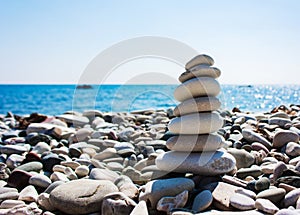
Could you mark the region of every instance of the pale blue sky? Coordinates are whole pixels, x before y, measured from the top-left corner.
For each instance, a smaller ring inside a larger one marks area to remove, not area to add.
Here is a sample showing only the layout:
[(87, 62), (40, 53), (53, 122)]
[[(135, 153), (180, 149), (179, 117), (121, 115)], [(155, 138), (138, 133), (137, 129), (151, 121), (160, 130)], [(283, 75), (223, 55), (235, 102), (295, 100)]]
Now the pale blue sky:
[[(0, 83), (76, 83), (85, 68), (92, 59), (103, 50), (118, 42), (135, 37), (148, 35), (167, 37), (175, 39), (185, 43), (202, 53), (211, 55), (222, 72), (222, 76), (219, 80), (224, 84), (300, 84), (299, 74), (300, 70), (300, 1), (296, 0), (193, 0), (180, 1), (172, 0), (157, 0), (145, 1), (141, 0), (127, 1), (98, 1), (56, 0), (0, 0), (0, 68), (1, 74)], [(184, 70), (168, 62), (161, 62), (157, 60), (132, 62), (117, 69), (107, 81), (111, 83), (119, 83), (144, 71), (149, 72), (164, 72), (175, 78)]]

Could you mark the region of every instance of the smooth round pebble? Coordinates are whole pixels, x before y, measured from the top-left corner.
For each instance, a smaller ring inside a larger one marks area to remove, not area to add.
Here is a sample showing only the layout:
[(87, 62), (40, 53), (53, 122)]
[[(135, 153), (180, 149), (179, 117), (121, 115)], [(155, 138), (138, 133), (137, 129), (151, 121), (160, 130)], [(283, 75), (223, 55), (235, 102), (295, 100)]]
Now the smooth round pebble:
[(269, 200), (275, 204), (279, 203), (284, 197), (286, 193), (286, 191), (282, 188), (276, 188), (274, 189), (268, 189), (263, 191), (259, 193), (258, 193), (256, 198), (258, 199), (260, 198), (264, 199), (268, 199)]
[(193, 203), (192, 208), (193, 211), (200, 212), (205, 210), (212, 204), (213, 200), (212, 194), (209, 190), (205, 190), (201, 192), (194, 198), (194, 199)]
[(241, 194), (235, 193), (234, 195), (230, 197), (230, 204), (234, 207), (240, 210), (250, 210), (255, 208), (255, 201), (251, 198), (247, 196)]
[(76, 173), (78, 177), (84, 177), (88, 175), (89, 173), (89, 169), (88, 167), (84, 165), (82, 165), (78, 166), (75, 170), (75, 174)]
[(46, 188), (52, 183), (50, 179), (50, 178), (45, 175), (39, 174), (38, 174), (31, 176), (29, 180), (29, 184), (30, 184), (34, 186), (45, 188)]

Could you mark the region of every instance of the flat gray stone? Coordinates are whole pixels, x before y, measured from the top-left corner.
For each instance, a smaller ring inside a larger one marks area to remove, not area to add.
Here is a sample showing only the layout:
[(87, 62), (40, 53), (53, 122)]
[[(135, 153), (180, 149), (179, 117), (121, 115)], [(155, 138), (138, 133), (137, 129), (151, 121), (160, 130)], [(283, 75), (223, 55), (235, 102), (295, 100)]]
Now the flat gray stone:
[(197, 152), (204, 151), (215, 151), (221, 147), (224, 142), (225, 141), (223, 137), (215, 133), (210, 133), (212, 134), (194, 135), (182, 135), (174, 136), (168, 139), (166, 143), (167, 148), (173, 151)]
[(188, 114), (193, 113), (202, 112), (213, 111), (217, 110), (221, 107), (221, 103), (217, 97), (198, 97), (196, 98), (192, 98), (184, 101), (177, 105), (173, 111), (175, 116), (179, 116)]
[(196, 153), (182, 152), (168, 151), (170, 152), (163, 153), (158, 156), (155, 161), (158, 169), (165, 171), (183, 173), (187, 173), (187, 172), (196, 174), (205, 175), (215, 175), (227, 173), (231, 171), (235, 168), (236, 162), (234, 157), (228, 153), (223, 151), (209, 152)]
[(216, 79), (216, 78), (220, 77), (221, 73), (221, 72), (218, 68), (209, 66), (210, 65), (205, 65), (201, 64), (203, 65), (197, 65), (186, 71), (181, 74), (178, 79), (182, 83), (193, 78), (198, 77), (211, 77)]
[(209, 113), (205, 112), (206, 113), (194, 113), (186, 115), (179, 117), (173, 118), (168, 125), (168, 127), (169, 131), (175, 134), (203, 134), (212, 133), (218, 131), (223, 125), (223, 118), (217, 112), (213, 112)]
[(20, 145), (7, 145), (3, 146), (0, 146), (0, 152), (3, 154), (11, 155), (12, 154), (23, 154), (23, 153), (28, 151), (28, 148), (25, 147)]
[(255, 208), (255, 201), (251, 198), (247, 196), (240, 194), (236, 193), (230, 197), (230, 204), (234, 207), (240, 210), (250, 210)]
[(211, 96), (215, 97), (216, 96), (220, 93), (221, 89), (220, 88), (220, 84), (214, 78), (208, 77), (196, 77), (185, 82), (178, 86), (174, 91), (174, 96), (176, 100), (182, 102), (188, 99), (190, 99), (196, 97), (207, 96)]
[(286, 191), (282, 188), (274, 188), (276, 189), (271, 189), (265, 190), (257, 194), (257, 199), (263, 198), (261, 199), (267, 199), (274, 203), (274, 204), (278, 204), (284, 197), (286, 193)]

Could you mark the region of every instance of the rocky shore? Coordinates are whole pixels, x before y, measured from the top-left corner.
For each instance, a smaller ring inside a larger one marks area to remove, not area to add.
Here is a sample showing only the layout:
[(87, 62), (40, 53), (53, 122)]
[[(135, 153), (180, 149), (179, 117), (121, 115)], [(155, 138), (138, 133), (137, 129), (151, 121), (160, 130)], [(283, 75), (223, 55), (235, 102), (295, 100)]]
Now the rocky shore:
[(170, 120), (175, 117), (172, 110), (143, 110), (130, 113), (105, 113), (95, 110), (79, 113), (70, 111), (58, 116), (47, 116), (38, 114), (22, 117), (10, 113), (0, 116), (0, 133), (1, 139), (0, 154), (0, 214), (106, 214), (171, 214), (175, 215), (202, 214), (300, 214), (300, 147), (299, 143), (300, 127), (300, 105), (290, 105), (289, 107), (280, 106), (267, 113), (243, 113), (236, 108), (231, 111), (226, 110), (218, 111), (225, 120), (224, 126), (216, 132), (222, 137), (220, 144), (222, 151), (231, 155), (236, 161), (235, 169), (225, 174), (213, 174), (216, 168), (207, 165), (211, 174), (206, 176), (193, 173), (179, 173), (164, 171), (157, 168), (155, 161), (157, 157), (170, 150), (166, 141), (175, 135), (166, 130)]

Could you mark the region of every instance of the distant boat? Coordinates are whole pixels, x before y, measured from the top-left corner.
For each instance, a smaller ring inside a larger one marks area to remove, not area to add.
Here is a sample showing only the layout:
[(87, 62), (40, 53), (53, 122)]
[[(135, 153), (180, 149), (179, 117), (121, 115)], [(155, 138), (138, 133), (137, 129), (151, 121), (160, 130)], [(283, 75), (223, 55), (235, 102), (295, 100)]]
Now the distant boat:
[(91, 89), (94, 88), (90, 85), (78, 85), (77, 84), (76, 89)]
[(244, 87), (250, 88), (254, 87), (252, 86), (254, 85), (240, 85), (237, 87), (242, 88), (246, 88)]

